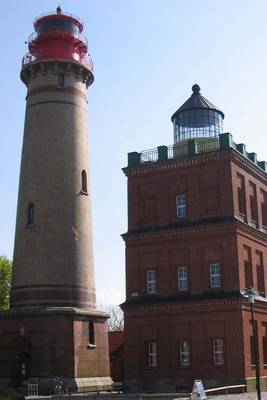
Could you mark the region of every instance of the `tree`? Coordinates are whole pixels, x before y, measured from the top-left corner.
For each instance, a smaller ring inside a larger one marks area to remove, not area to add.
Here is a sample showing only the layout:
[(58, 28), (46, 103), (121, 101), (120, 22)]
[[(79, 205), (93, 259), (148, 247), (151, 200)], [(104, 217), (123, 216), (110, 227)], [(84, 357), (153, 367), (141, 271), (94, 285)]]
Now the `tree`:
[(123, 312), (119, 306), (115, 305), (105, 306), (107, 312), (109, 313), (110, 317), (107, 322), (108, 324), (108, 330), (111, 331), (123, 331), (124, 329), (124, 316)]
[(10, 294), (11, 280), (12, 262), (9, 260), (4, 256), (0, 256), (0, 310), (6, 310), (9, 308)]

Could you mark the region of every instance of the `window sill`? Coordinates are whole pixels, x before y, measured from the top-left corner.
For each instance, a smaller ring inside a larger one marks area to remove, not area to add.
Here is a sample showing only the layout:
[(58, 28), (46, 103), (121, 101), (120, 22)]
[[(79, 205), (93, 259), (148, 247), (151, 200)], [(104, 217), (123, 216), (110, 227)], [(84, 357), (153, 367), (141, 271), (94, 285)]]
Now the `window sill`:
[(33, 224), (27, 224), (25, 227), (25, 229), (30, 229), (34, 227), (35, 227), (35, 223), (31, 223)]
[(96, 348), (96, 345), (94, 344), (88, 343), (87, 348), (88, 349), (92, 349)]
[(258, 222), (256, 220), (252, 220), (252, 218), (249, 223), (250, 226), (254, 228), (258, 229)]
[(58, 86), (57, 84), (57, 89), (61, 90), (65, 90), (67, 88), (64, 86)]
[(236, 217), (241, 221), (247, 223), (247, 216), (246, 215), (239, 212), (238, 216)]

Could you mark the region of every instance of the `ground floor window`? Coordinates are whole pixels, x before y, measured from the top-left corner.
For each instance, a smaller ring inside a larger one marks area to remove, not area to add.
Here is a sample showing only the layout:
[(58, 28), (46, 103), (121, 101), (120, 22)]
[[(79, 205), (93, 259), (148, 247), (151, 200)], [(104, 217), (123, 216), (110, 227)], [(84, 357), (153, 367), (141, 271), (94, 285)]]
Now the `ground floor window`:
[(157, 356), (157, 343), (155, 342), (149, 342), (148, 345), (148, 363), (149, 367), (156, 367), (158, 365)]
[(189, 366), (190, 364), (190, 346), (189, 341), (181, 341), (180, 344), (180, 365), (183, 366)]

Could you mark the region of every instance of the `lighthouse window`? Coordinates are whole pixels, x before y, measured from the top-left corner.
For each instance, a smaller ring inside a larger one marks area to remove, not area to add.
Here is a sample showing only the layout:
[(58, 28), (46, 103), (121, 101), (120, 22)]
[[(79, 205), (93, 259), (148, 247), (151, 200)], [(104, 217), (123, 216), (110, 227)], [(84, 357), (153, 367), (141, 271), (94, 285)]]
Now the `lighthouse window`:
[(40, 25), (38, 29), (38, 33), (39, 35), (46, 34), (52, 32), (62, 33), (69, 32), (75, 37), (79, 37), (79, 29), (77, 25), (72, 22), (57, 18), (54, 19), (44, 20), (40, 23)]
[(58, 87), (60, 88), (64, 88), (65, 86), (65, 78), (64, 73), (60, 72), (62, 73), (59, 73), (58, 78)]
[(82, 193), (86, 194), (88, 193), (87, 182), (87, 175), (85, 170), (83, 170), (81, 175), (82, 181)]
[(89, 321), (88, 328), (88, 347), (95, 347), (95, 336), (94, 327), (94, 323), (91, 319), (91, 321)]
[(30, 203), (28, 207), (27, 220), (27, 225), (32, 225), (34, 222), (34, 204), (32, 203)]

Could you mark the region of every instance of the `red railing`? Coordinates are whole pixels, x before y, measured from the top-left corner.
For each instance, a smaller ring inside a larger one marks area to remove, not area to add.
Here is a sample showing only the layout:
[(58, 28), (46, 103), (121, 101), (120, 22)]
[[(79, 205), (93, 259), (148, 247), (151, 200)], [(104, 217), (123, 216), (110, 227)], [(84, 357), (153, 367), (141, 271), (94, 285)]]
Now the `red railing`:
[(51, 36), (54, 34), (71, 38), (77, 39), (83, 43), (87, 50), (88, 46), (88, 41), (85, 35), (84, 35), (80, 33), (77, 34), (73, 32), (69, 32), (59, 27), (54, 27), (56, 28), (50, 28), (50, 30), (48, 32), (40, 34), (37, 32), (33, 32), (29, 37), (28, 42), (30, 46), (37, 38), (42, 37), (49, 37), (51, 34)]

